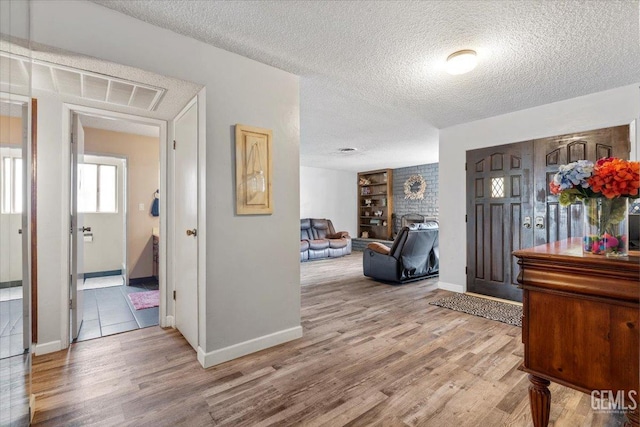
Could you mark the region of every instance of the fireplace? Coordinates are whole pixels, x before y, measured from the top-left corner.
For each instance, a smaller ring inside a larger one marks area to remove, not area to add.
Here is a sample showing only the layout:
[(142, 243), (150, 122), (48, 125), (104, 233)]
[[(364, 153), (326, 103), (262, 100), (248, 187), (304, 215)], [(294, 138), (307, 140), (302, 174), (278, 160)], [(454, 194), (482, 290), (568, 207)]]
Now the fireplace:
[(437, 223), (437, 218), (433, 217), (428, 217), (425, 215), (414, 213), (410, 213), (403, 215), (398, 219), (400, 220), (396, 219), (395, 224), (393, 236), (395, 237), (402, 227), (406, 227), (414, 223), (423, 223), (429, 221), (436, 221)]

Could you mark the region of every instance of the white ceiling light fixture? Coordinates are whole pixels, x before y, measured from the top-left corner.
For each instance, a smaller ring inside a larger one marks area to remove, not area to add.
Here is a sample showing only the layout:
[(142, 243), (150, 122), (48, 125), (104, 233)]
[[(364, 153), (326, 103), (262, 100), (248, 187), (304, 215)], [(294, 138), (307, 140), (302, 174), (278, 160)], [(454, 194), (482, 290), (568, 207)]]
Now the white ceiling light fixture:
[(460, 75), (469, 72), (475, 68), (477, 64), (477, 55), (475, 51), (466, 49), (468, 50), (462, 50), (455, 52), (448, 57), (446, 63), (446, 69), (449, 74), (454, 75)]

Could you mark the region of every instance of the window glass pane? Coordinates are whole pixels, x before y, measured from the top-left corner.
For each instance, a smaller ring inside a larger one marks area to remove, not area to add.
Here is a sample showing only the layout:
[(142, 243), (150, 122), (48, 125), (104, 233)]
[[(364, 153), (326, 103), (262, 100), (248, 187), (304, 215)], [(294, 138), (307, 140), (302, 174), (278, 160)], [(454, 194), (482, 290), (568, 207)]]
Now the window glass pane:
[(117, 183), (116, 172), (116, 166), (108, 165), (100, 165), (99, 170), (99, 212), (116, 212), (116, 187)]
[(14, 198), (13, 213), (22, 213), (23, 209), (23, 192), (23, 174), (23, 164), (21, 158), (14, 158), (14, 175), (13, 173), (14, 181), (13, 189), (14, 193)]
[(2, 180), (2, 213), (10, 213), (11, 211), (11, 158), (5, 156), (2, 161), (3, 161)]
[(503, 176), (498, 178), (492, 178), (491, 181), (491, 197), (494, 198), (500, 198), (504, 197), (505, 192), (504, 189), (504, 180)]
[(78, 164), (78, 212), (97, 212), (97, 165), (93, 164)]

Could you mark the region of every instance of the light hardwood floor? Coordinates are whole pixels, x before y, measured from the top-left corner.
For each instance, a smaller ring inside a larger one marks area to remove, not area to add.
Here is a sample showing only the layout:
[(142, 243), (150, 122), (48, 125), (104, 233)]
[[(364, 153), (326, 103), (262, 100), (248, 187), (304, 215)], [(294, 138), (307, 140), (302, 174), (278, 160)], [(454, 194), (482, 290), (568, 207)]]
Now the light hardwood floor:
[[(301, 264), (303, 338), (205, 370), (197, 362), (193, 350), (175, 330), (154, 327), (72, 345), (70, 350), (34, 358), (32, 388), (37, 397), (36, 426), (103, 425), (201, 426), (214, 425), (247, 426), (288, 425), (325, 426), (530, 426), (526, 376), (516, 368), (522, 361), (521, 328), (429, 305), (430, 301), (450, 294), (436, 288), (437, 278), (396, 287), (378, 283), (362, 276), (360, 252), (340, 259)], [(558, 385), (552, 385), (551, 426), (619, 426), (621, 417), (592, 413), (589, 396)]]

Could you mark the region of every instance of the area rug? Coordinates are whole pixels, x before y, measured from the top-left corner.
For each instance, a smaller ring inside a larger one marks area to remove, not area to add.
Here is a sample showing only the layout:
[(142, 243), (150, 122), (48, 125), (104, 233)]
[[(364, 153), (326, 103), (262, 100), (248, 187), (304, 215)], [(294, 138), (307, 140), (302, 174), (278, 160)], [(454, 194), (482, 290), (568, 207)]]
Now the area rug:
[(152, 290), (154, 291), (135, 292), (129, 293), (128, 296), (135, 309), (138, 310), (150, 308), (159, 306), (159, 290)]
[(430, 304), (473, 315), (521, 327), (522, 313), (522, 306), (483, 298), (479, 298), (462, 294), (457, 294), (452, 296), (444, 298), (431, 302)]

